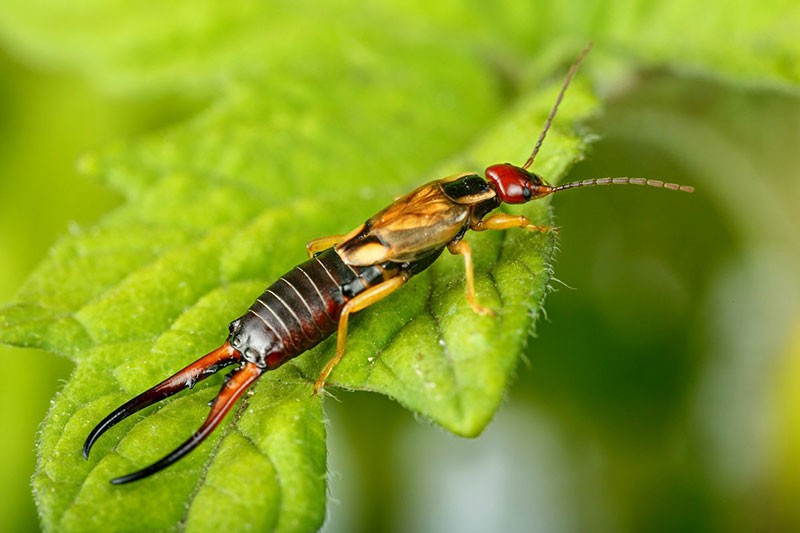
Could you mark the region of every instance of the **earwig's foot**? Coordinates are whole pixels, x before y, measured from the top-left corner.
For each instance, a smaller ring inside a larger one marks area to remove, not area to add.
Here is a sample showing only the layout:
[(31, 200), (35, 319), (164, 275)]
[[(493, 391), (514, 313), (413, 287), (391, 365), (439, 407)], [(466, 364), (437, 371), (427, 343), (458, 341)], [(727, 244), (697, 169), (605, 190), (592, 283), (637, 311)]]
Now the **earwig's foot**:
[(482, 316), (495, 316), (496, 312), (491, 308), (482, 306), (474, 302), (469, 302), (474, 312)]
[(314, 239), (306, 243), (306, 251), (309, 259), (313, 259), (317, 254), (335, 245), (339, 242), (342, 241), (345, 236), (341, 235), (333, 235)]
[(525, 225), (524, 229), (534, 232), (545, 233), (549, 233), (551, 232), (556, 233), (560, 233), (560, 228), (553, 226), (541, 226), (530, 224), (526, 226)]
[(321, 372), (319, 377), (314, 384), (313, 393), (314, 396), (317, 396), (324, 387), (327, 379), (334, 368), (338, 363), (341, 359), (341, 355), (337, 355), (328, 362)]
[(326, 381), (332, 369), (328, 369), (326, 365), (326, 367), (313, 385), (312, 396), (319, 396), (323, 394), (325, 389)]

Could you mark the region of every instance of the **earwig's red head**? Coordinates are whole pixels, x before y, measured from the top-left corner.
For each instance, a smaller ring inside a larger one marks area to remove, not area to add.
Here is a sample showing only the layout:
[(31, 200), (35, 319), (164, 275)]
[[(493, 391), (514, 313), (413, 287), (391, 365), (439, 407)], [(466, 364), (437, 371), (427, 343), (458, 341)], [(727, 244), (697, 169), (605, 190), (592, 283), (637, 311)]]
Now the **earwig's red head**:
[(512, 204), (519, 204), (548, 195), (553, 192), (553, 187), (544, 183), (541, 177), (520, 167), (507, 163), (489, 166), (485, 171), (485, 176), (502, 202)]

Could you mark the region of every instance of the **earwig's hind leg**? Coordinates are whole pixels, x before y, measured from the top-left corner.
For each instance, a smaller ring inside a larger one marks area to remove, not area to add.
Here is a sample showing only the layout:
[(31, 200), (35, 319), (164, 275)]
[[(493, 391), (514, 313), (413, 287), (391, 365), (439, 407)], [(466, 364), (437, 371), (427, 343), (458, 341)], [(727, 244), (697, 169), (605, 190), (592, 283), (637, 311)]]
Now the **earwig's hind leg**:
[(464, 259), (465, 266), (466, 292), (467, 301), (475, 312), (481, 315), (494, 315), (494, 311), (489, 308), (479, 305), (476, 298), (474, 284), (474, 276), (472, 258), (472, 252), (470, 247), (466, 241), (462, 240), (448, 245), (448, 249), (452, 254), (461, 255)]
[(133, 414), (186, 388), (191, 388), (198, 382), (212, 375), (224, 367), (241, 360), (241, 355), (226, 341), (222, 346), (199, 359), (157, 385), (135, 397), (116, 409), (105, 418), (90, 432), (83, 446), (83, 455), (87, 459), (92, 446), (101, 435), (116, 424)]
[(476, 231), (493, 230), (499, 230), (513, 228), (522, 228), (530, 231), (546, 233), (552, 231), (558, 231), (556, 227), (532, 225), (527, 217), (520, 215), (514, 215), (499, 213), (490, 216), (484, 219), (471, 224), (470, 228)]
[(306, 248), (309, 259), (313, 257), (315, 253), (325, 250), (335, 245), (343, 239), (344, 235), (333, 235), (329, 236), (317, 238), (306, 243)]
[(349, 315), (365, 308), (381, 300), (402, 286), (407, 281), (408, 277), (402, 275), (392, 278), (368, 289), (347, 302), (340, 313), (337, 335), (337, 346), (336, 355), (326, 364), (314, 386), (313, 393), (318, 394), (319, 390), (324, 387), (325, 381), (344, 355), (346, 344)]
[(170, 453), (158, 461), (145, 468), (130, 474), (110, 480), (112, 484), (119, 485), (145, 478), (171, 465), (199, 446), (212, 431), (216, 428), (238, 399), (245, 391), (264, 371), (255, 364), (248, 362), (243, 367), (232, 372), (222, 387), (219, 393), (213, 402), (210, 413), (203, 424), (192, 436)]

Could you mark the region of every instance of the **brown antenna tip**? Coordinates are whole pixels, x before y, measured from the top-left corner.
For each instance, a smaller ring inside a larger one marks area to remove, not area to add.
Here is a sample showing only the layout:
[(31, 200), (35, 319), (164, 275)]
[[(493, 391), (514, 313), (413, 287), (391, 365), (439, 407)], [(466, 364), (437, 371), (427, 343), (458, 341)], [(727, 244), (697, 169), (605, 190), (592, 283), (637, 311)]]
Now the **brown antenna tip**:
[(570, 68), (552, 109), (546, 121), (543, 129), (539, 137), (529, 158), (521, 168), (528, 169), (533, 163), (538, 153), (555, 116), (566, 91), (572, 79), (577, 72), (580, 65), (584, 58), (592, 48), (593, 44), (591, 40), (582, 51), (575, 62)]

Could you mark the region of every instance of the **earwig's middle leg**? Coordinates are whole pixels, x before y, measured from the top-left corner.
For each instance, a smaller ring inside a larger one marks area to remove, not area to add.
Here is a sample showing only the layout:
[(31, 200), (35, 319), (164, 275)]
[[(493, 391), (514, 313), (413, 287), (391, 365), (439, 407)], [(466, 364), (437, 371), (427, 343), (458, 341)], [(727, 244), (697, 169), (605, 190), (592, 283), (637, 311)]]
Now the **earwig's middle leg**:
[(546, 233), (552, 231), (558, 231), (557, 228), (549, 226), (540, 226), (532, 224), (527, 217), (520, 215), (514, 215), (499, 213), (478, 221), (471, 224), (470, 228), (476, 231), (493, 230), (499, 230), (513, 228), (522, 228), (531, 231)]
[(333, 246), (342, 241), (344, 235), (333, 235), (329, 236), (317, 238), (307, 242), (306, 247), (307, 253), (309, 258), (313, 258), (315, 253), (325, 250)]
[(494, 311), (491, 309), (478, 304), (475, 293), (473, 265), (472, 260), (472, 252), (470, 247), (466, 241), (462, 240), (448, 245), (448, 249), (452, 254), (461, 255), (464, 259), (465, 266), (466, 292), (467, 301), (475, 312), (481, 315), (494, 315)]
[(402, 286), (408, 280), (407, 276), (402, 275), (392, 278), (366, 290), (346, 303), (341, 312), (337, 332), (337, 347), (336, 354), (324, 367), (314, 386), (313, 393), (318, 394), (319, 390), (323, 388), (326, 380), (332, 371), (342, 358), (345, 352), (349, 317), (351, 313), (359, 311), (381, 300)]

